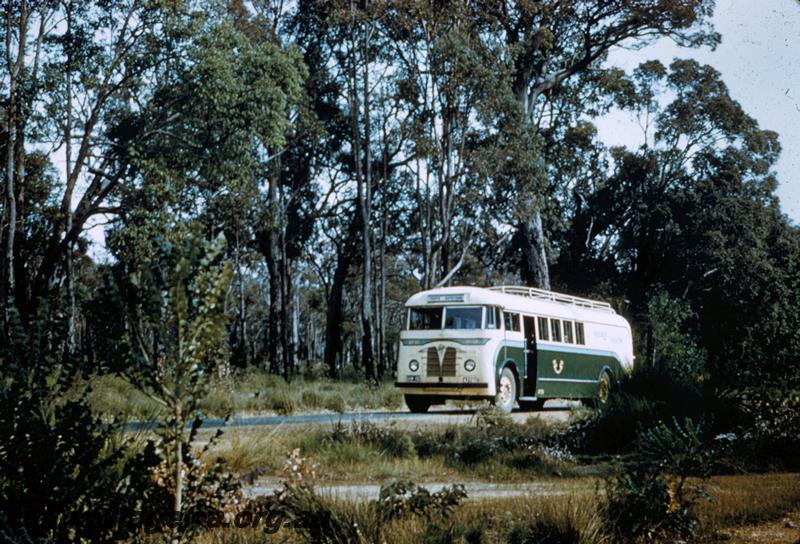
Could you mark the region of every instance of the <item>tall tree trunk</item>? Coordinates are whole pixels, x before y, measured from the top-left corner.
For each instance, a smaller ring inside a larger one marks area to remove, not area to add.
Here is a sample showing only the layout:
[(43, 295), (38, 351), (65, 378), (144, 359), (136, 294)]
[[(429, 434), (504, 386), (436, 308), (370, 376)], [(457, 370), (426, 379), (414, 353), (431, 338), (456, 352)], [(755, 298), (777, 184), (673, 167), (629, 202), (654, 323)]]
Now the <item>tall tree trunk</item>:
[[(362, 295), (361, 314), (362, 328), (361, 357), (366, 381), (375, 382), (373, 339), (373, 320), (371, 300), (372, 296), (372, 263), (371, 230), (372, 181), (370, 108), (368, 31), (365, 27), (364, 31), (362, 64), (364, 124), (363, 165), (363, 177), (357, 167), (357, 190), (358, 206), (361, 217), (362, 262)], [(353, 101), (354, 109), (353, 126), (356, 153), (362, 146), (358, 145), (359, 138), (358, 115), (359, 107), (355, 60), (357, 56), (353, 53)], [(356, 155), (356, 162), (361, 159)]]
[(524, 220), (517, 226), (517, 245), (521, 248), (523, 256), (520, 273), (522, 281), (526, 285), (548, 290), (550, 289), (550, 280), (545, 245), (545, 238), (542, 225), (541, 214), (537, 208), (532, 218)]
[(179, 544), (182, 536), (182, 489), (183, 481), (182, 458), (182, 447), (183, 429), (180, 423), (183, 421), (182, 414), (181, 405), (179, 401), (175, 406), (173, 417), (175, 418), (175, 432), (174, 436), (175, 444), (175, 459), (176, 465), (175, 469), (176, 485), (173, 500), (173, 523), (171, 539), (172, 544)]
[[(541, 206), (535, 203), (534, 195), (516, 195), (517, 200), (527, 204), (523, 211), (524, 217), (518, 225), (515, 235), (518, 246), (522, 252), (520, 271), (520, 279), (526, 285), (548, 290), (551, 288), (550, 284), (549, 267), (545, 251), (546, 240), (542, 225)], [(512, 91), (528, 123), (533, 124), (533, 108), (537, 95), (530, 95), (529, 90), (533, 76), (533, 69), (528, 57), (520, 57), (516, 69), (515, 79), (512, 85)]]
[(280, 325), (280, 314), (282, 306), (282, 279), (280, 241), (280, 233), (282, 222), (282, 217), (279, 200), (279, 188), (280, 172), (279, 157), (275, 157), (269, 173), (268, 204), (269, 214), (265, 236), (266, 240), (266, 247), (261, 250), (265, 254), (269, 278), (269, 302), (267, 336), (267, 353), (270, 373), (280, 374), (279, 346), (282, 332)]
[(281, 236), (281, 339), (283, 376), (287, 381), (294, 375), (295, 369), (295, 346), (291, 320), (292, 316), (293, 294), (293, 290), (291, 266), (286, 254), (285, 237), (285, 229), (281, 229)]
[(299, 291), (294, 276), (291, 276), (290, 283), (292, 286), (291, 311), (291, 340), (292, 350), (293, 372), (298, 373), (302, 359), (302, 355), (300, 336), (300, 304)]
[(349, 224), (345, 240), (338, 248), (336, 267), (328, 296), (326, 313), (324, 361), (329, 377), (334, 378), (339, 376), (342, 365), (340, 364), (344, 349), (342, 336), (343, 300), (345, 283), (355, 250), (355, 243), (360, 223), (357, 213)]
[[(76, 311), (74, 268), (74, 243), (69, 243), (66, 254), (66, 266), (68, 297), (69, 301), (67, 355), (75, 354), (76, 342)], [(72, 169), (72, 88), (71, 72), (72, 68), (72, 57), (70, 48), (67, 55), (66, 86), (66, 119), (64, 132), (66, 168), (66, 177), (70, 176)], [(73, 227), (72, 198), (70, 193), (67, 198), (67, 207), (66, 230), (71, 231)], [(72, 3), (69, 2), (66, 9), (66, 32), (71, 40), (72, 22)]]
[(378, 300), (377, 346), (379, 350), (378, 354), (379, 366), (379, 379), (384, 380), (385, 372), (388, 368), (385, 345), (386, 327), (385, 328), (386, 316), (386, 265), (385, 261), (386, 241), (386, 193), (388, 182), (388, 150), (386, 144), (385, 129), (383, 134), (382, 165), (383, 169), (381, 182), (382, 184), (380, 195), (381, 214), (380, 219), (379, 264), (380, 275), (379, 278), (380, 286)]
[[(13, 297), (15, 289), (15, 276), (14, 249), (17, 219), (17, 198), (15, 188), (15, 153), (17, 124), (16, 120), (17, 112), (17, 74), (13, 66), (9, 66), (10, 75), (9, 90), (9, 101), (6, 109), (7, 131), (6, 161), (6, 186), (5, 203), (6, 237), (4, 267), (3, 304), (5, 308), (8, 297)], [(7, 28), (5, 32), (11, 32), (11, 28)], [(6, 321), (9, 315), (6, 313)]]
[(324, 355), (325, 364), (329, 378), (339, 378), (341, 368), (340, 359), (343, 351), (342, 334), (342, 310), (343, 290), (350, 259), (341, 252), (337, 258), (337, 263), (327, 303), (326, 316), (325, 348)]
[(237, 337), (236, 341), (238, 345), (237, 352), (238, 356), (234, 362), (237, 366), (246, 367), (250, 365), (250, 352), (248, 348), (247, 313), (245, 290), (245, 282), (244, 267), (242, 262), (241, 231), (237, 226), (236, 231), (235, 265), (236, 265), (238, 289), (237, 314)]

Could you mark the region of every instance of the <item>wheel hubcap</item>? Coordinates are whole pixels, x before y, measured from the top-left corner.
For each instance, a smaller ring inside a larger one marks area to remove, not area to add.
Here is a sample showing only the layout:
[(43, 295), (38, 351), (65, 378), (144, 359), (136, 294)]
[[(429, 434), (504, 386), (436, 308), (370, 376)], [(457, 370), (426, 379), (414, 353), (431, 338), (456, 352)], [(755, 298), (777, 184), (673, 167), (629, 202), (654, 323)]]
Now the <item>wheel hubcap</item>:
[(607, 378), (604, 377), (600, 382), (599, 387), (598, 395), (598, 399), (602, 402), (606, 402), (608, 398), (610, 385)]
[(511, 381), (507, 376), (503, 376), (500, 381), (500, 393), (499, 395), (501, 403), (504, 405), (508, 403), (511, 397), (512, 391), (512, 386)]

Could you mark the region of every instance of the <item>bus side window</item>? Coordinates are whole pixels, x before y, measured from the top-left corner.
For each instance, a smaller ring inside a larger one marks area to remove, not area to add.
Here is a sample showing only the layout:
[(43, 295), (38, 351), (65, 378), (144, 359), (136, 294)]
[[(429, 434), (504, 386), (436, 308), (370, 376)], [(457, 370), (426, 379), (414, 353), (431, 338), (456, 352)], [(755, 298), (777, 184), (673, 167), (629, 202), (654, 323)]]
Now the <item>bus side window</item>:
[(550, 319), (552, 338), (553, 342), (561, 342), (561, 335), (560, 320), (556, 319)]
[(504, 312), (504, 322), (506, 330), (509, 331), (519, 332), (521, 330), (520, 325), (520, 318), (519, 314), (513, 313)]
[(497, 329), (501, 328), (500, 311), (498, 307), (486, 307), (486, 329)]
[(581, 322), (576, 322), (575, 327), (576, 325), (576, 338), (577, 344), (585, 345), (585, 341), (584, 324)]
[(538, 317), (538, 339), (546, 341), (549, 340), (548, 327), (548, 321), (546, 317)]
[(574, 343), (573, 330), (573, 323), (570, 321), (563, 321), (563, 325), (564, 339), (565, 343)]
[(495, 315), (492, 307), (486, 307), (486, 320), (485, 329), (496, 329), (495, 319)]

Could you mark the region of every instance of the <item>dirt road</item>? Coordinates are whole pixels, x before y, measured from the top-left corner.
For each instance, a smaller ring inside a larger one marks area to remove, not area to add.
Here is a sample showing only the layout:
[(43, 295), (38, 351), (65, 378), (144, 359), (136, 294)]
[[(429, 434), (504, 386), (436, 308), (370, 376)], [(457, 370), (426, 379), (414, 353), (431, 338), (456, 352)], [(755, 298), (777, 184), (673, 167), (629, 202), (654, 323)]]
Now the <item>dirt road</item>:
[[(478, 412), (473, 409), (456, 409), (446, 406), (433, 408), (426, 414), (413, 414), (407, 411), (363, 411), (347, 413), (316, 413), (281, 416), (277, 415), (260, 415), (232, 417), (226, 422), (221, 418), (209, 418), (204, 420), (202, 429), (215, 429), (221, 427), (251, 427), (301, 425), (327, 425), (339, 423), (348, 424), (352, 422), (365, 421), (381, 424), (393, 423), (408, 428), (432, 425), (466, 423)], [(510, 415), (515, 421), (523, 422), (532, 416), (554, 422), (567, 421), (572, 405), (559, 401), (553, 401), (539, 411), (524, 411), (516, 410)], [(125, 425), (125, 431), (145, 431), (155, 427), (155, 422), (132, 422)]]
[[(580, 493), (589, 493), (594, 491), (594, 481), (589, 479), (563, 481), (553, 480), (534, 482), (501, 483), (481, 482), (468, 482), (463, 484), (469, 500), (485, 498), (506, 498), (524, 496), (559, 496)], [(315, 485), (316, 489), (320, 494), (348, 500), (373, 500), (378, 498), (381, 485), (372, 483), (323, 483)], [(268, 495), (281, 488), (281, 480), (274, 478), (259, 479), (256, 484), (245, 488), (245, 493), (252, 497)], [(426, 482), (419, 484), (433, 493), (453, 484), (448, 482)]]

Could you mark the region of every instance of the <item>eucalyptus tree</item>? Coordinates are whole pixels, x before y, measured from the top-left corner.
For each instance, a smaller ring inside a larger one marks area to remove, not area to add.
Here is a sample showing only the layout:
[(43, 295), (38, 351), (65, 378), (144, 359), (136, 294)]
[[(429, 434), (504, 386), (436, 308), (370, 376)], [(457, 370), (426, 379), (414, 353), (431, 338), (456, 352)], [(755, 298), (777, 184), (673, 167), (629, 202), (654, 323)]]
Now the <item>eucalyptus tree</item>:
[[(384, 2), (357, 2), (351, 0), (334, 2), (312, 8), (319, 13), (323, 11), (328, 15), (326, 25), (319, 36), (324, 39), (316, 45), (324, 43), (329, 62), (334, 62), (333, 69), (338, 80), (340, 107), (345, 117), (349, 131), (346, 141), (347, 145), (342, 156), (344, 175), (350, 177), (355, 187), (355, 208), (351, 223), (347, 228), (347, 246), (355, 242), (353, 230), (357, 230), (361, 269), (360, 295), (361, 363), (368, 381), (375, 381), (375, 327), (373, 309), (373, 219), (373, 138), (372, 115), (375, 99), (375, 89), (382, 84), (381, 77), (372, 82), (371, 74), (377, 67), (383, 44), (376, 28), (376, 21), (385, 7)], [(342, 295), (338, 292), (349, 263), (348, 250), (337, 262), (338, 274), (334, 304), (340, 308)], [(334, 357), (337, 343), (335, 330), (331, 330), (329, 336), (333, 343), (334, 351), (327, 356)], [(309, 23), (307, 17), (303, 23), (307, 27)]]
[[(7, 3), (2, 27), (4, 66), (0, 76), (6, 97), (5, 170), (5, 188), (3, 234), (4, 247), (3, 300), (9, 297), (26, 322), (36, 312), (43, 298), (55, 290), (66, 276), (70, 278), (72, 248), (93, 219), (112, 210), (109, 197), (130, 179), (127, 164), (119, 159), (126, 151), (106, 133), (119, 104), (133, 104), (142, 99), (158, 68), (179, 51), (182, 38), (176, 31), (189, 15), (183, 2), (147, 2), (139, 0), (116, 2), (31, 1), (21, 0)], [(47, 217), (48, 233), (35, 255), (23, 262), (19, 258), (20, 248), (27, 245), (25, 226), (33, 211), (28, 208), (25, 167), (26, 156), (35, 149), (48, 153), (64, 153), (62, 181), (51, 189), (50, 199), (57, 201), (56, 211)]]
[[(713, 0), (675, 0), (607, 2), (600, 0), (577, 0), (572, 2), (548, 1), (543, 2), (501, 1), (480, 4), (481, 9), (476, 11), (493, 32), (499, 32), (513, 61), (513, 75), (510, 88), (527, 122), (538, 131), (552, 122), (549, 99), (566, 82), (585, 72), (602, 67), (608, 52), (614, 46), (623, 45), (629, 48), (640, 48), (658, 38), (667, 37), (684, 46), (716, 45), (720, 37), (709, 27), (714, 4)], [(550, 280), (542, 213), (545, 195), (539, 192), (541, 185), (523, 180), (517, 180), (517, 192), (510, 198), (519, 246), (524, 255), (520, 275), (524, 283), (549, 288)]]
[(448, 283), (460, 269), (477, 234), (475, 227), (480, 198), (479, 175), (470, 164), (479, 134), (491, 117), (490, 111), (497, 89), (496, 79), (502, 76), (509, 60), (492, 36), (482, 35), (471, 6), (462, 2), (450, 2), (434, 6), (426, 2), (409, 2), (390, 12), (382, 23), (383, 30), (389, 38), (395, 63), (394, 87), (402, 118), (401, 130), (405, 133), (403, 175), (410, 179), (408, 193), (414, 209), (413, 224), (418, 230), (415, 242), (420, 259), (420, 283), (427, 288)]
[[(359, 362), (368, 380), (375, 380), (376, 366), (382, 369), (382, 324), (376, 318), (384, 304), (385, 268), (386, 218), (398, 204), (399, 195), (388, 188), (399, 165), (400, 140), (394, 115), (398, 112), (391, 87), (394, 58), (380, 26), (392, 4), (383, 1), (353, 2), (343, 0), (335, 2), (299, 2), (290, 27), (291, 39), (303, 50), (306, 62), (311, 69), (309, 92), (322, 133), (320, 140), (324, 144), (313, 149), (317, 164), (316, 174), (323, 191), (318, 217), (323, 228), (314, 238), (319, 247), (332, 249), (332, 253), (313, 255), (314, 264), (328, 263), (328, 267), (316, 266), (326, 297), (325, 363), (329, 374), (338, 375), (344, 347), (342, 321), (347, 313), (345, 306), (348, 298), (358, 298)], [(349, 281), (357, 270), (359, 280), (357, 286)]]
[[(210, 233), (224, 232), (229, 241), (229, 253), (237, 265), (238, 299), (236, 307), (237, 350), (251, 351), (246, 334), (245, 286), (255, 265), (255, 251), (266, 254), (269, 271), (270, 305), (267, 345), (280, 346), (285, 336), (278, 319), (286, 310), (288, 283), (285, 261), (288, 203), (295, 196), (283, 191), (281, 150), (290, 131), (290, 119), (302, 93), (304, 70), (298, 54), (278, 42), (256, 22), (237, 20), (222, 3), (195, 20), (191, 43), (185, 48), (183, 60), (163, 75), (150, 100), (139, 110), (120, 110), (116, 133), (135, 151), (130, 160), (133, 180), (120, 201), (125, 210), (110, 237), (110, 244), (118, 258), (130, 258), (144, 240), (142, 233), (162, 230), (160, 216), (177, 214), (202, 220)], [(281, 367), (277, 349), (268, 349), (268, 358), (276, 373)], [(263, 252), (262, 238), (274, 236)], [(293, 351), (285, 347), (281, 354), (287, 359)], [(284, 361), (284, 371), (289, 373), (293, 364)], [(271, 243), (278, 247), (273, 253)]]
[(167, 480), (173, 500), (173, 518), (171, 522), (171, 541), (176, 544), (184, 540), (187, 527), (185, 523), (186, 505), (198, 498), (186, 495), (193, 491), (199, 495), (198, 482), (193, 482), (195, 489), (185, 489), (189, 478), (197, 478), (192, 469), (191, 439), (187, 440), (186, 427), (193, 421), (193, 433), (201, 423), (197, 410), (200, 400), (206, 395), (210, 380), (227, 361), (226, 318), (224, 308), (231, 277), (230, 264), (224, 261), (224, 239), (221, 235), (212, 241), (203, 241), (201, 229), (172, 221), (170, 232), (153, 241), (151, 258), (121, 265), (127, 274), (122, 283), (123, 304), (120, 309), (125, 317), (127, 329), (121, 343), (129, 346), (130, 363), (125, 372), (132, 383), (161, 407), (166, 415), (157, 432), (161, 437), (160, 447), (169, 470)]
[[(665, 291), (674, 299), (690, 304), (696, 318), (685, 324), (700, 341), (708, 356), (712, 378), (729, 386), (767, 380), (791, 380), (798, 350), (796, 335), (791, 332), (800, 322), (795, 288), (800, 277), (796, 263), (800, 249), (797, 231), (779, 211), (773, 167), (781, 148), (775, 133), (761, 128), (730, 95), (717, 70), (688, 60), (676, 60), (668, 67), (649, 61), (615, 83), (618, 105), (636, 114), (645, 132), (639, 149), (605, 148), (593, 140), (590, 126), (576, 133), (572, 141), (582, 159), (571, 162), (576, 177), (594, 179), (593, 183), (580, 182), (580, 191), (564, 196), (575, 200), (564, 208), (565, 231), (561, 235), (558, 273), (566, 282), (579, 282), (585, 290), (601, 290), (628, 300), (631, 312), (641, 324), (643, 354), (651, 358), (657, 345), (645, 318), (653, 295)], [(592, 274), (579, 277), (569, 272), (578, 263)]]

